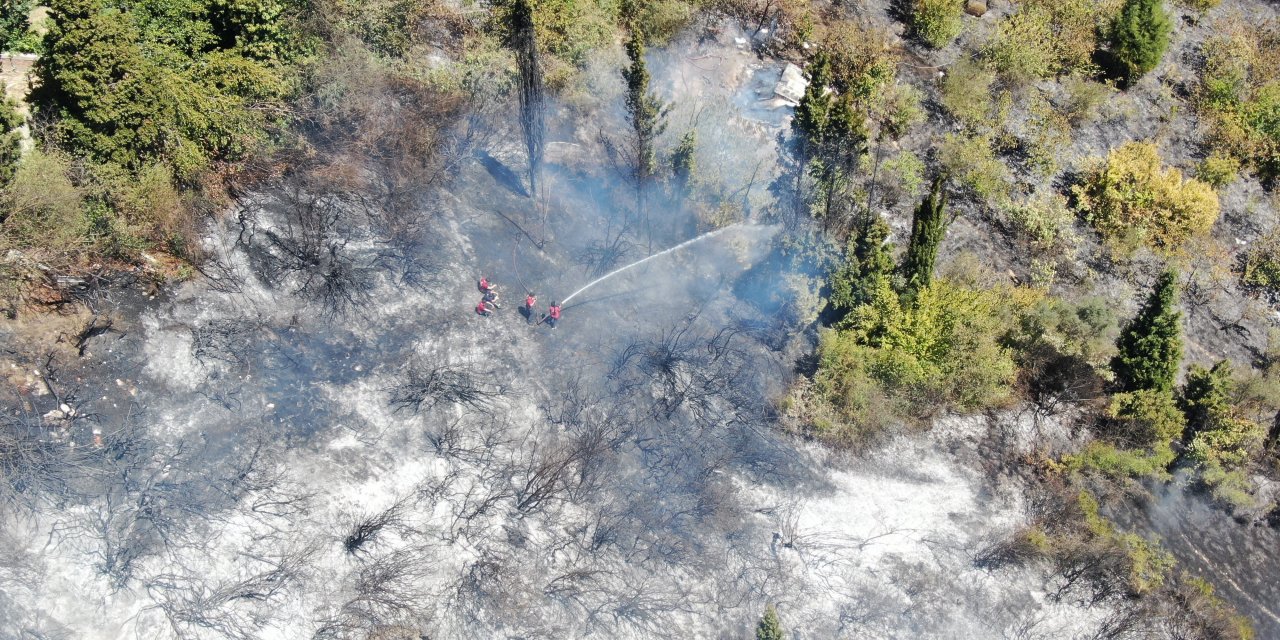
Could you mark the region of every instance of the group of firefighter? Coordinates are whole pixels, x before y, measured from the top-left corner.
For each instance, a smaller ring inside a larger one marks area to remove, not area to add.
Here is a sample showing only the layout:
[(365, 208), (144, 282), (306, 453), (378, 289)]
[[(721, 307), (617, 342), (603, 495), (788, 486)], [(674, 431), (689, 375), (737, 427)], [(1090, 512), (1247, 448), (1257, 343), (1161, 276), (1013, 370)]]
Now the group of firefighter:
[[(492, 315), (493, 311), (501, 308), (498, 299), (498, 294), (495, 287), (488, 281), (487, 277), (482, 276), (477, 284), (482, 298), (475, 308), (477, 314), (484, 317)], [(541, 318), (537, 320), (537, 325), (546, 322), (551, 329), (555, 328), (560, 318), (561, 308), (558, 302), (553, 301)], [(535, 324), (536, 306), (537, 300), (534, 292), (528, 292), (525, 297), (524, 310), (528, 324)]]

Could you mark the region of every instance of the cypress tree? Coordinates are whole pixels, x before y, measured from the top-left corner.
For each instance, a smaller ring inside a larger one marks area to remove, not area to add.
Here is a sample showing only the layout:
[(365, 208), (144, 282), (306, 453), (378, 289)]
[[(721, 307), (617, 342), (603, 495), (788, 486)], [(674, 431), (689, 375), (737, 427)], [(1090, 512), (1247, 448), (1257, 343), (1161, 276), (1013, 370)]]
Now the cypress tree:
[(756, 640), (784, 640), (784, 633), (775, 609), (772, 605), (768, 605), (764, 613), (757, 626), (755, 636)]
[(1127, 0), (1110, 27), (1111, 52), (1124, 67), (1126, 83), (1131, 84), (1158, 65), (1168, 45), (1171, 28), (1171, 22), (1162, 5), (1162, 0)]
[(852, 96), (847, 93), (838, 97), (827, 89), (833, 80), (830, 56), (820, 51), (809, 64), (808, 71), (810, 82), (795, 112), (792, 126), (798, 135), (801, 171), (807, 170), (814, 179), (820, 192), (823, 218), (830, 220), (837, 192), (843, 180), (853, 168), (865, 146), (867, 134), (864, 116), (855, 106)]
[(946, 196), (943, 187), (943, 176), (938, 176), (933, 183), (930, 192), (916, 209), (913, 218), (912, 234), (901, 267), (903, 279), (902, 297), (905, 303), (914, 299), (916, 293), (931, 282), (938, 251), (938, 247), (946, 232), (947, 222), (945, 218)]
[(1147, 390), (1172, 391), (1182, 353), (1180, 329), (1181, 314), (1176, 308), (1178, 296), (1176, 273), (1170, 270), (1161, 275), (1147, 300), (1136, 316), (1126, 325), (1117, 341), (1118, 354), (1112, 359), (1111, 367), (1122, 390), (1128, 392)]
[(878, 216), (869, 213), (857, 236), (851, 238), (845, 253), (845, 263), (832, 275), (830, 284), (831, 288), (830, 302), (832, 309), (839, 315), (833, 320), (837, 322), (854, 309), (869, 302), (880, 281), (891, 277), (894, 265), (892, 257), (893, 245), (887, 241), (890, 234), (889, 226)]
[(643, 183), (656, 173), (656, 155), (654, 144), (656, 138), (664, 132), (666, 127), (665, 119), (667, 108), (649, 89), (650, 77), (644, 58), (645, 50), (643, 33), (638, 28), (633, 28), (625, 48), (631, 64), (621, 72), (627, 85), (626, 104), (628, 119), (634, 130), (636, 158), (636, 176), (639, 182)]
[(533, 16), (533, 8), (529, 0), (515, 0), (510, 17), (510, 46), (515, 52), (519, 70), (519, 100), (521, 123), (525, 138), (529, 167), (530, 194), (535, 194), (544, 152), (545, 124), (543, 75), (537, 51), (536, 34)]
[(1190, 442), (1195, 434), (1208, 428), (1216, 421), (1230, 416), (1232, 409), (1229, 396), (1232, 384), (1230, 363), (1224, 360), (1216, 363), (1210, 370), (1198, 365), (1193, 365), (1189, 368), (1180, 403), (1180, 407), (1186, 417), (1187, 425), (1184, 441)]
[(807, 157), (812, 154), (812, 149), (820, 146), (834, 101), (833, 94), (827, 90), (832, 78), (830, 58), (825, 52), (818, 52), (807, 66), (809, 82), (804, 95), (795, 110), (792, 126), (798, 136), (802, 156), (807, 164)]
[(795, 161), (793, 194), (795, 221), (807, 215), (803, 179), (816, 150), (820, 145), (834, 100), (834, 94), (827, 91), (832, 79), (830, 59), (826, 52), (819, 51), (806, 67), (809, 83), (799, 104), (796, 108), (791, 126), (796, 138), (792, 148)]

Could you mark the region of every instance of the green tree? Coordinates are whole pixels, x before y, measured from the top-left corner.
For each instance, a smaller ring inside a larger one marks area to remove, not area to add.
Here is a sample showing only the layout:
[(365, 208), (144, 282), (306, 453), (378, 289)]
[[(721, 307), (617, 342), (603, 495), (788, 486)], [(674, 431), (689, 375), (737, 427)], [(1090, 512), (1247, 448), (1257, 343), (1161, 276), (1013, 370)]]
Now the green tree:
[(943, 176), (938, 176), (934, 181), (930, 192), (917, 208), (913, 217), (912, 234), (901, 267), (903, 278), (903, 288), (902, 293), (904, 300), (910, 301), (920, 289), (929, 285), (932, 280), (939, 245), (946, 232), (947, 222), (945, 218), (946, 198), (943, 187)]
[(773, 605), (768, 605), (756, 628), (755, 636), (756, 640), (784, 640), (784, 633), (778, 615)]
[(1111, 367), (1122, 390), (1128, 392), (1148, 390), (1172, 391), (1182, 353), (1180, 313), (1177, 309), (1178, 293), (1176, 272), (1169, 270), (1160, 275), (1155, 287), (1139, 312), (1123, 329), (1117, 341), (1118, 354), (1112, 359)]
[(241, 49), (217, 49), (203, 7), (190, 3), (154, 1), (131, 6), (128, 10), (96, 0), (53, 0), (49, 3), (51, 26), (45, 37), (44, 53), (34, 69), (38, 82), (30, 97), (34, 109), (53, 121), (53, 137), (65, 148), (99, 162), (115, 164), (136, 172), (157, 161), (167, 164), (179, 179), (189, 180), (212, 161), (235, 160), (266, 138), (266, 129), (286, 116), (281, 100), (287, 89), (280, 65), (246, 57)]
[(27, 33), (29, 29), (29, 14), (34, 4), (31, 0), (0, 0), (0, 51), (12, 51), (19, 42)]
[(1131, 84), (1158, 65), (1168, 45), (1171, 28), (1171, 21), (1160, 0), (1127, 0), (1111, 25), (1110, 40), (1112, 53), (1124, 68), (1125, 81)]
[(806, 69), (809, 80), (805, 93), (795, 110), (792, 127), (798, 137), (804, 156), (812, 155), (811, 149), (819, 145), (823, 138), (824, 132), (834, 100), (834, 95), (828, 90), (832, 80), (830, 56), (824, 51), (819, 51), (808, 64)]
[(853, 91), (837, 92), (829, 91), (834, 80), (831, 57), (824, 52), (818, 52), (809, 66), (810, 83), (796, 111), (792, 126), (798, 135), (801, 170), (813, 178), (817, 186), (821, 218), (831, 222), (839, 191), (865, 149), (867, 139), (866, 116), (856, 103)]
[(4, 84), (0, 84), (0, 129), (0, 188), (7, 186), (15, 174), (21, 154), (21, 133), (19, 129), (25, 120), (18, 110), (18, 104), (6, 96)]
[(278, 0), (212, 0), (208, 5), (210, 22), (213, 30), (220, 40), (220, 47), (224, 49), (237, 48), (250, 58), (267, 61), (284, 57), (288, 42), (289, 33), (284, 25), (285, 3)]
[(1187, 432), (1184, 438), (1189, 443), (1196, 433), (1209, 427), (1218, 417), (1228, 415), (1232, 410), (1229, 394), (1231, 390), (1232, 380), (1232, 370), (1229, 362), (1224, 360), (1215, 364), (1210, 370), (1194, 363), (1189, 368), (1180, 399), (1180, 407), (1185, 415), (1187, 423)]
[(834, 319), (837, 323), (849, 312), (871, 301), (877, 289), (891, 278), (894, 266), (892, 254), (894, 245), (888, 242), (890, 230), (886, 222), (877, 215), (867, 213), (867, 218), (856, 235), (851, 238), (845, 252), (844, 263), (832, 274), (830, 284), (831, 291), (830, 302), (832, 308), (839, 315)]
[(696, 130), (690, 130), (683, 135), (671, 158), (673, 178), (677, 192), (683, 195), (687, 195), (691, 182), (695, 178), (697, 170), (695, 153), (697, 144)]
[(621, 72), (627, 86), (626, 97), (626, 108), (628, 120), (633, 129), (636, 155), (636, 178), (643, 183), (652, 177), (657, 169), (655, 145), (656, 138), (664, 132), (666, 127), (665, 118), (668, 108), (649, 88), (650, 77), (645, 60), (644, 34), (638, 29), (633, 29), (626, 45), (626, 52), (631, 64)]

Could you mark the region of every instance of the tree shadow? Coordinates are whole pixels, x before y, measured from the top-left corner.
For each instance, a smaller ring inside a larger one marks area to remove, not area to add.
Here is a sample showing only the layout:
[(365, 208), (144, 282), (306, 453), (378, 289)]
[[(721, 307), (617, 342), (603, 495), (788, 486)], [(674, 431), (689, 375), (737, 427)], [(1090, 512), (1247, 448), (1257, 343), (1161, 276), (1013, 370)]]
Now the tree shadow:
[(498, 184), (515, 194), (524, 197), (531, 197), (523, 185), (521, 178), (510, 168), (483, 150), (477, 150), (474, 155)]

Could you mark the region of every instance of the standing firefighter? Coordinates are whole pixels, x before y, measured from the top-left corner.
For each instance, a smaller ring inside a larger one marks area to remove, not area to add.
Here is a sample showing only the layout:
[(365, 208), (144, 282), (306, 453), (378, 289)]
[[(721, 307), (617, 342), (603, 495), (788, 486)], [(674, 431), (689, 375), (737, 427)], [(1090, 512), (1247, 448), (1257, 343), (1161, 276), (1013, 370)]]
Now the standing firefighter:
[(536, 296), (532, 291), (526, 294), (525, 305), (525, 315), (529, 324), (533, 324), (533, 319), (536, 306)]
[(554, 329), (560, 318), (561, 307), (558, 302), (553, 301), (549, 307), (547, 316), (546, 317), (546, 321), (550, 328)]

